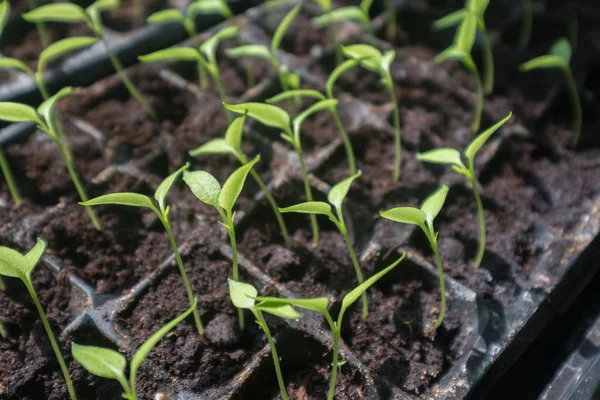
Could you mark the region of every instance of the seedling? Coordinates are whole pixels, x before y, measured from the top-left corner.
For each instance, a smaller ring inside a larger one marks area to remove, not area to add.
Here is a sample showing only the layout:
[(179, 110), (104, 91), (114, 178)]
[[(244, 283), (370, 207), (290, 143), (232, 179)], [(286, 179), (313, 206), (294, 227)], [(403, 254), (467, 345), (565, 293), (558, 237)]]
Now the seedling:
[[(283, 213), (289, 212), (304, 213), (314, 215), (325, 215), (334, 223), (342, 235), (344, 239), (354, 267), (359, 285), (364, 281), (360, 266), (348, 234), (343, 214), (342, 205), (352, 183), (356, 179), (362, 175), (360, 171), (354, 175), (338, 183), (332, 187), (328, 195), (328, 204), (324, 202), (307, 202), (280, 209)], [(368, 306), (366, 293), (362, 295), (362, 301), (363, 319), (366, 319), (368, 315)], [(333, 214), (331, 205), (335, 206), (336, 215)]]
[[(334, 398), (338, 369), (346, 362), (339, 362), (339, 342), (341, 337), (343, 318), (347, 309), (375, 283), (399, 264), (406, 257), (404, 252), (399, 259), (381, 271), (371, 277), (345, 295), (341, 304), (341, 309), (335, 322), (328, 311), (328, 300), (326, 297), (303, 299), (289, 299), (269, 297), (255, 297), (258, 302), (257, 307), (266, 308), (272, 308), (287, 304), (322, 314), (324, 318), (327, 322), (332, 332), (333, 344), (333, 354), (332, 371), (327, 400), (333, 400)], [(246, 294), (250, 296), (251, 292)]]
[(512, 113), (509, 113), (506, 117), (473, 139), (463, 152), (467, 167), (463, 162), (459, 151), (452, 148), (438, 148), (422, 153), (418, 153), (416, 156), (419, 160), (432, 163), (451, 165), (452, 169), (458, 173), (466, 177), (472, 187), (473, 193), (477, 207), (479, 226), (479, 245), (475, 260), (474, 267), (478, 269), (484, 256), (486, 241), (486, 230), (484, 210), (477, 185), (477, 182), (474, 170), (474, 160), (475, 156), (479, 150), (491, 136), (495, 132), (507, 121), (511, 118)]
[(493, 54), (489, 37), (487, 33), (484, 17), (485, 12), (489, 4), (489, 0), (466, 0), (465, 8), (454, 12), (434, 22), (433, 26), (434, 30), (439, 30), (448, 28), (460, 24), (465, 18), (469, 12), (473, 13), (476, 19), (477, 30), (481, 31), (481, 37), (483, 46), (484, 64), (484, 69), (483, 84), (485, 93), (488, 94), (492, 93), (494, 82), (494, 65)]
[(448, 60), (455, 60), (461, 62), (466, 69), (474, 76), (477, 85), (473, 121), (471, 126), (473, 133), (479, 130), (483, 108), (484, 94), (484, 88), (476, 65), (471, 55), (472, 48), (474, 43), (478, 22), (478, 16), (470, 9), (466, 9), (461, 17), (462, 21), (458, 28), (452, 45), (437, 56), (434, 61), (438, 63)]
[[(56, 107), (58, 101), (71, 94), (72, 87), (66, 87), (42, 103), (37, 110), (27, 105), (10, 102), (0, 102), (0, 120), (12, 122), (22, 122), (27, 121), (36, 123), (39, 129), (47, 133), (56, 144), (78, 193), (82, 201), (86, 201), (88, 197), (83, 185), (75, 169), (74, 161), (65, 138), (58, 133), (58, 121)], [(101, 225), (94, 212), (90, 208), (86, 208), (94, 226), (97, 230), (101, 230)]]
[(521, 36), (519, 42), (520, 48), (524, 49), (528, 46), (532, 31), (533, 17), (533, 11), (532, 4), (531, 0), (523, 0), (523, 12), (522, 27)]
[[(316, 112), (327, 109), (332, 110), (337, 104), (337, 100), (333, 99), (328, 99), (319, 101), (301, 113), (291, 122), (293, 129), (290, 126), (290, 117), (288, 113), (282, 109), (272, 105), (257, 103), (245, 103), (234, 105), (224, 104), (225, 108), (239, 114), (246, 114), (265, 125), (282, 130), (281, 137), (292, 145), (298, 157), (304, 185), (306, 200), (309, 202), (313, 202), (312, 191), (308, 177), (308, 172), (304, 160), (302, 150), (300, 134), (301, 126), (305, 119)], [(319, 229), (315, 215), (310, 215), (314, 244), (317, 245), (319, 238)]]
[[(201, 146), (189, 152), (190, 156), (195, 157), (206, 154), (228, 154), (234, 156), (243, 166), (249, 162), (247, 156), (243, 153), (241, 145), (245, 116), (236, 118), (230, 125), (227, 130), (224, 138), (218, 138), (210, 140)], [(280, 213), (276, 202), (270, 190), (259, 175), (254, 169), (250, 169), (250, 174), (263, 192), (273, 211), (279, 225), (286, 247), (291, 248), (291, 243), (286, 224)]]
[(573, 130), (572, 145), (574, 148), (578, 144), (582, 126), (583, 119), (581, 101), (577, 90), (577, 86), (570, 67), (570, 63), (572, 52), (569, 42), (566, 38), (561, 38), (551, 47), (549, 55), (541, 56), (528, 61), (520, 66), (520, 71), (528, 71), (536, 69), (558, 68), (563, 74), (567, 83), (567, 87), (572, 104), (572, 110), (574, 118), (572, 130)]
[[(194, 297), (191, 285), (187, 276), (168, 217), (169, 216), (170, 206), (165, 204), (166, 198), (172, 186), (183, 172), (190, 167), (188, 163), (170, 175), (159, 185), (154, 194), (154, 198), (158, 204), (158, 209), (149, 196), (129, 192), (113, 193), (97, 197), (88, 201), (79, 203), (84, 206), (113, 205), (119, 205), (148, 208), (155, 213), (165, 229), (175, 256), (176, 262), (184, 284), (190, 304), (194, 304)], [(199, 334), (203, 334), (203, 328), (198, 311), (195, 306), (193, 312), (196, 325)]]
[(331, 27), (340, 22), (351, 20), (357, 21), (365, 27), (372, 36), (373, 32), (370, 21), (369, 13), (373, 0), (362, 0), (359, 6), (348, 6), (335, 9), (332, 9), (332, 5), (330, 0), (316, 0), (316, 1), (324, 11), (323, 15), (316, 17), (312, 19), (313, 24), (318, 28)]
[(435, 218), (439, 213), (445, 201), (449, 186), (443, 185), (425, 199), (419, 208), (409, 207), (398, 207), (379, 213), (382, 217), (393, 221), (407, 224), (416, 225), (424, 232), (430, 244), (433, 251), (438, 271), (441, 299), (440, 312), (433, 328), (434, 332), (440, 326), (443, 321), (446, 310), (446, 295), (443, 268), (437, 243), (437, 234), (434, 229), (433, 222)]
[(197, 301), (195, 297), (190, 307), (183, 313), (166, 324), (153, 334), (141, 345), (133, 356), (130, 366), (130, 377), (128, 382), (125, 376), (125, 370), (127, 363), (126, 357), (114, 350), (107, 348), (92, 346), (80, 345), (74, 342), (72, 344), (71, 351), (74, 359), (92, 374), (103, 378), (117, 380), (121, 385), (124, 391), (122, 398), (130, 400), (137, 400), (136, 383), (137, 372), (141, 364), (159, 341), (181, 322), (196, 310)]
[(278, 353), (269, 328), (264, 318), (263, 311), (285, 319), (298, 319), (302, 317), (294, 308), (287, 304), (273, 305), (266, 305), (256, 304), (257, 290), (252, 285), (228, 279), (230, 297), (234, 305), (241, 311), (245, 309), (249, 309), (256, 318), (256, 322), (266, 335), (271, 351), (278, 383), (281, 395), (284, 400), (289, 400), (281, 371)]
[[(233, 279), (238, 282), (239, 278), (234, 220), (235, 214), (233, 208), (242, 190), (248, 174), (254, 165), (260, 160), (260, 156), (256, 156), (252, 161), (246, 163), (233, 172), (222, 187), (212, 175), (205, 171), (184, 172), (183, 179), (196, 197), (204, 203), (215, 208), (223, 220), (218, 222), (227, 229), (230, 240), (232, 256)], [(242, 310), (238, 310), (240, 328), (244, 329), (244, 318)]]
[(401, 151), (400, 114), (398, 102), (395, 92), (394, 83), (390, 71), (390, 67), (395, 57), (395, 50), (389, 50), (382, 54), (379, 50), (371, 46), (363, 44), (356, 44), (358, 45), (343, 46), (342, 49), (345, 56), (358, 61), (361, 66), (368, 70), (375, 72), (380, 76), (382, 84), (386, 87), (392, 100), (393, 106), (394, 140), (395, 160), (393, 178), (396, 182), (399, 180), (401, 169)]
[[(215, 82), (221, 101), (226, 102), (226, 95), (220, 77), (216, 56), (216, 50), (221, 41), (235, 37), (238, 33), (238, 27), (232, 26), (221, 30), (208, 39), (197, 49), (186, 47), (175, 47), (161, 50), (139, 57), (140, 61), (145, 62), (168, 61), (195, 61), (198, 66), (198, 71), (207, 70)], [(202, 87), (202, 77), (200, 73), (199, 83)]]
[(23, 255), (16, 251), (7, 247), (0, 246), (0, 275), (20, 279), (25, 285), (35, 305), (60, 367), (66, 382), (70, 398), (74, 400), (77, 398), (69, 372), (61, 353), (60, 348), (55, 338), (45, 313), (41, 305), (32, 282), (31, 274), (39, 262), (47, 246), (46, 242), (39, 238), (34, 247), (27, 253)]
[(146, 101), (133, 83), (126, 74), (120, 60), (112, 50), (105, 36), (101, 18), (101, 12), (112, 10), (120, 7), (120, 0), (97, 0), (85, 9), (78, 5), (66, 2), (43, 5), (27, 13), (23, 14), (23, 18), (30, 22), (36, 23), (49, 22), (76, 23), (85, 23), (94, 33), (98, 39), (102, 42), (111, 61), (121, 80), (131, 94), (140, 104), (146, 113), (146, 114), (156, 119), (156, 114), (152, 107)]

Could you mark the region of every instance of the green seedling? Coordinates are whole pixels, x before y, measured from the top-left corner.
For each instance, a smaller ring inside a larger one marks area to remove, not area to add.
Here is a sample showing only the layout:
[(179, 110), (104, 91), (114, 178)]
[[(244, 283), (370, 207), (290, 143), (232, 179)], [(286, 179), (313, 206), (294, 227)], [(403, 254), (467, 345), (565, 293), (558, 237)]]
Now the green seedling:
[(473, 139), (465, 149), (463, 153), (466, 163), (466, 167), (462, 159), (461, 154), (458, 150), (451, 148), (439, 148), (415, 155), (418, 159), (425, 162), (450, 165), (454, 171), (466, 177), (472, 187), (473, 193), (477, 207), (479, 226), (479, 245), (475, 260), (474, 267), (478, 268), (483, 260), (486, 244), (486, 228), (484, 210), (477, 184), (474, 168), (474, 160), (475, 156), (479, 150), (491, 136), (495, 132), (506, 122), (513, 116), (510, 112), (506, 117)]
[(570, 67), (570, 62), (572, 53), (570, 43), (566, 38), (561, 38), (554, 44), (550, 50), (550, 54), (538, 57), (528, 61), (520, 66), (520, 71), (530, 71), (536, 69), (558, 69), (563, 73), (567, 86), (572, 105), (572, 110), (574, 119), (572, 128), (573, 132), (572, 142), (572, 146), (577, 146), (581, 131), (583, 119), (582, 107), (575, 80)]
[(92, 346), (80, 345), (74, 342), (72, 344), (71, 351), (74, 359), (92, 374), (103, 378), (117, 380), (121, 385), (124, 391), (122, 398), (130, 400), (137, 400), (136, 383), (137, 372), (141, 364), (158, 342), (187, 317), (196, 310), (197, 301), (195, 298), (190, 307), (183, 313), (166, 324), (148, 338), (138, 349), (133, 356), (130, 365), (130, 377), (128, 382), (125, 375), (125, 369), (127, 365), (127, 359), (117, 351), (107, 348)]
[(394, 141), (395, 159), (393, 177), (395, 181), (399, 181), (401, 170), (401, 127), (399, 106), (395, 91), (394, 84), (390, 70), (391, 65), (395, 57), (395, 50), (389, 50), (382, 54), (379, 50), (371, 46), (363, 44), (356, 44), (358, 45), (342, 46), (343, 54), (351, 59), (359, 61), (359, 64), (366, 69), (377, 73), (380, 77), (382, 83), (388, 91), (392, 101), (393, 105)]
[[(177, 23), (183, 26), (190, 38), (194, 38), (197, 34), (195, 19), (198, 14), (216, 13), (227, 19), (233, 18), (233, 13), (224, 0), (196, 0), (187, 7), (185, 14), (177, 9), (168, 9), (157, 12), (149, 16), (147, 20), (149, 24), (160, 24)], [(206, 72), (207, 70), (202, 63), (198, 63), (199, 84), (202, 89), (207, 88), (208, 82)]]
[[(197, 49), (186, 47), (175, 47), (161, 50), (145, 55), (139, 57), (140, 61), (145, 62), (168, 61), (189, 61), (196, 62), (198, 66), (198, 71), (208, 71), (216, 85), (219, 96), (222, 102), (227, 102), (226, 96), (220, 76), (216, 55), (216, 51), (219, 44), (223, 41), (237, 36), (238, 32), (238, 28), (234, 26), (223, 29), (216, 33), (208, 39)], [(200, 73), (199, 83), (202, 87), (202, 76)]]
[[(72, 87), (66, 87), (45, 101), (36, 109), (24, 104), (9, 102), (0, 102), (0, 120), (12, 122), (33, 122), (37, 124), (38, 128), (47, 133), (56, 144), (78, 193), (82, 201), (86, 201), (88, 197), (83, 185), (75, 169), (74, 161), (65, 138), (59, 135), (58, 130), (59, 124), (56, 107), (58, 101), (70, 95), (72, 91)], [(86, 208), (94, 226), (97, 230), (101, 230), (101, 225), (92, 209)]]
[(359, 6), (348, 6), (335, 9), (332, 9), (332, 5), (330, 0), (316, 0), (316, 1), (324, 11), (324, 14), (312, 19), (312, 22), (317, 28), (332, 27), (341, 22), (353, 20), (358, 22), (364, 26), (368, 30), (371, 35), (373, 35), (373, 31), (370, 22), (369, 13), (373, 0), (362, 0)]
[(112, 10), (120, 7), (120, 0), (97, 0), (85, 9), (78, 5), (66, 2), (43, 5), (27, 13), (23, 14), (23, 18), (30, 22), (36, 23), (49, 22), (74, 23), (85, 23), (94, 33), (98, 39), (102, 42), (111, 61), (121, 80), (133, 97), (140, 103), (146, 114), (153, 118), (156, 118), (156, 113), (126, 74), (120, 60), (112, 50), (104, 34), (104, 30), (101, 17), (101, 12)]
[(458, 28), (452, 45), (434, 58), (434, 62), (439, 63), (449, 60), (459, 61), (474, 76), (476, 83), (476, 97), (473, 120), (471, 128), (474, 133), (479, 130), (483, 110), (484, 94), (484, 89), (478, 69), (471, 55), (476, 33), (478, 22), (477, 15), (471, 9), (461, 10), (465, 13), (461, 16), (462, 20)]
[(434, 30), (439, 30), (448, 28), (460, 24), (466, 17), (469, 13), (473, 13), (476, 19), (477, 30), (480, 31), (483, 45), (484, 61), (484, 67), (483, 86), (486, 94), (491, 94), (494, 84), (494, 65), (493, 54), (490, 40), (486, 30), (484, 15), (490, 0), (467, 0), (464, 8), (454, 12), (434, 22), (433, 26)]
[[(239, 278), (237, 255), (237, 247), (234, 222), (235, 213), (233, 209), (238, 198), (242, 190), (249, 172), (256, 163), (260, 160), (260, 156), (256, 156), (252, 161), (246, 163), (233, 172), (221, 188), (217, 180), (209, 173), (205, 171), (184, 172), (183, 179), (195, 196), (204, 203), (215, 208), (223, 220), (218, 222), (226, 228), (230, 239), (232, 258), (233, 279), (238, 282)], [(244, 329), (244, 316), (242, 311), (238, 310), (240, 327)]]
[[(326, 99), (316, 103), (301, 113), (292, 121), (288, 113), (282, 109), (273, 105), (257, 103), (244, 103), (235, 105), (223, 104), (226, 108), (235, 113), (242, 114), (246, 114), (267, 126), (279, 129), (283, 131), (281, 138), (291, 144), (298, 157), (303, 180), (306, 199), (309, 203), (313, 201), (312, 191), (308, 176), (308, 171), (305, 164), (302, 149), (300, 134), (301, 126), (305, 119), (317, 112), (322, 110), (335, 108), (337, 104), (337, 100), (333, 99)], [(313, 238), (313, 243), (316, 245), (319, 239), (319, 229), (315, 215), (310, 215)]]
[(6, 247), (0, 246), (0, 275), (20, 279), (25, 285), (35, 305), (60, 367), (66, 382), (70, 398), (74, 400), (77, 398), (75, 390), (67, 367), (61, 353), (60, 348), (55, 338), (45, 313), (41, 305), (32, 282), (31, 274), (39, 262), (47, 246), (46, 242), (38, 238), (34, 247), (27, 253), (23, 255), (16, 251)]
[[(155, 213), (165, 229), (175, 256), (176, 262), (184, 284), (190, 304), (194, 304), (194, 297), (191, 285), (187, 276), (171, 226), (168, 216), (169, 216), (170, 206), (166, 205), (166, 200), (168, 193), (173, 185), (184, 171), (189, 167), (188, 163), (170, 175), (159, 185), (154, 194), (154, 198), (158, 204), (158, 208), (149, 196), (128, 192), (114, 193), (101, 196), (79, 204), (88, 207), (102, 205), (119, 205), (148, 208)], [(203, 332), (203, 328), (198, 311), (194, 306), (194, 319), (200, 336)]]
[(294, 320), (303, 317), (294, 308), (287, 304), (267, 305), (256, 304), (256, 300), (258, 292), (252, 285), (228, 279), (230, 297), (235, 307), (240, 310), (249, 309), (256, 319), (256, 322), (266, 335), (271, 351), (278, 383), (281, 395), (284, 400), (289, 400), (283, 379), (277, 350), (269, 328), (264, 317), (263, 312), (269, 313), (281, 318)]
[(521, 36), (519, 42), (519, 46), (524, 50), (528, 45), (531, 37), (533, 21), (533, 11), (532, 4), (531, 0), (523, 0), (523, 12), (522, 27)]
[[(207, 154), (228, 154), (233, 156), (243, 165), (248, 164), (249, 160), (242, 150), (242, 138), (245, 116), (240, 116), (231, 123), (226, 132), (224, 138), (218, 138), (210, 140), (201, 146), (189, 152), (190, 156), (195, 157)], [(283, 218), (280, 213), (276, 202), (270, 190), (256, 171), (251, 168), (250, 174), (263, 192), (268, 202), (271, 207), (279, 225), (286, 247), (291, 248), (291, 243), (287, 227)]]
[(379, 213), (382, 217), (393, 221), (407, 224), (416, 225), (424, 232), (430, 244), (433, 251), (438, 272), (440, 288), (441, 302), (439, 315), (432, 330), (436, 330), (442, 324), (446, 310), (446, 294), (443, 268), (437, 243), (438, 234), (434, 230), (433, 222), (435, 218), (439, 213), (445, 201), (449, 186), (443, 185), (425, 199), (419, 208), (409, 207), (398, 207)]
[[(362, 284), (364, 280), (357, 257), (349, 237), (343, 214), (342, 204), (354, 180), (361, 176), (360, 170), (354, 175), (338, 183), (332, 187), (328, 195), (328, 204), (324, 202), (307, 202), (280, 209), (281, 213), (291, 212), (302, 213), (314, 215), (325, 215), (334, 223), (342, 235), (346, 244), (357, 278), (359, 284)], [(362, 295), (362, 301), (363, 319), (366, 319), (368, 315), (368, 306), (366, 293)], [(336, 215), (332, 212), (332, 205), (335, 207)]]
[[(327, 400), (333, 400), (338, 371), (345, 362), (339, 362), (339, 342), (341, 337), (343, 318), (346, 311), (360, 297), (375, 283), (399, 264), (406, 257), (404, 252), (398, 260), (368, 279), (348, 293), (342, 300), (341, 307), (336, 321), (333, 320), (328, 310), (329, 303), (327, 297), (303, 299), (289, 299), (269, 297), (255, 297), (258, 302), (257, 307), (266, 308), (272, 308), (284, 305), (289, 305), (320, 313), (328, 323), (332, 332), (333, 342), (333, 354), (332, 371)], [(248, 297), (252, 293), (247, 293)]]

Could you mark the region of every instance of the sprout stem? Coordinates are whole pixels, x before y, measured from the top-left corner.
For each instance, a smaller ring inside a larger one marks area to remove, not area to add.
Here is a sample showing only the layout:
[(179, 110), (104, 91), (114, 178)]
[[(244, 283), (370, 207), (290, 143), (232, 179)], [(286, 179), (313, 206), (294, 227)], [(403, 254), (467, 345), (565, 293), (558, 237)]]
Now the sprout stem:
[(464, 63), (465, 67), (473, 74), (476, 82), (476, 99), (475, 103), (473, 120), (471, 128), (473, 133), (477, 132), (479, 130), (481, 122), (481, 118), (483, 110), (484, 95), (484, 91), (480, 75), (475, 64), (471, 59), (467, 59)]
[(385, 6), (386, 10), (389, 14), (386, 22), (386, 37), (388, 41), (394, 41), (396, 34), (396, 15), (394, 7), (393, 0), (385, 0)]
[[(194, 302), (194, 297), (191, 285), (187, 276), (173, 233), (169, 222), (167, 218), (161, 217), (161, 221), (165, 229), (174, 253), (179, 271), (182, 277), (189, 301), (192, 306)], [(194, 307), (193, 314), (194, 318), (199, 334), (202, 335), (204, 330), (197, 308), (198, 307)]]
[(400, 115), (398, 103), (391, 77), (389, 77), (390, 84), (386, 85), (390, 94), (393, 104), (393, 112), (394, 134), (394, 144), (395, 160), (393, 177), (394, 181), (398, 181), (400, 177), (401, 169), (401, 144), (400, 121)]
[(486, 232), (485, 217), (484, 210), (481, 198), (477, 187), (477, 183), (474, 177), (474, 173), (471, 167), (471, 174), (473, 177), (470, 181), (472, 186), (473, 192), (477, 206), (478, 217), (479, 227), (479, 240), (478, 249), (475, 261), (474, 267), (479, 268), (484, 256), (486, 245)]
[(22, 199), (18, 187), (15, 182), (14, 177), (11, 170), (2, 148), (0, 146), (0, 168), (5, 179), (10, 193), (12, 197), (16, 207), (19, 207), (22, 203)]
[(208, 81), (207, 74), (205, 69), (199, 61), (197, 64), (198, 75), (199, 79), (199, 87), (202, 89), (206, 89), (208, 86)]
[[(43, 50), (51, 44), (47, 29), (45, 24), (43, 23), (36, 23), (36, 28), (40, 37), (40, 38)], [(36, 0), (27, 0), (28, 7), (31, 11), (38, 7), (36, 6), (38, 5)]]
[(444, 275), (443, 268), (438, 248), (435, 237), (433, 238), (429, 238), (432, 249), (433, 250), (438, 272), (439, 280), (441, 301), (440, 308), (440, 312), (434, 326), (435, 331), (442, 323), (444, 319), (446, 310), (446, 295)]
[(69, 394), (72, 400), (76, 400), (77, 398), (69, 372), (62, 355), (44, 311), (40, 303), (36, 292), (29, 279), (22, 279), (36, 307), (43, 325), (45, 329), (61, 369), (66, 382)]
[(343, 125), (340, 117), (336, 109), (338, 108), (332, 107), (331, 111), (340, 132), (345, 149), (349, 167), (349, 174), (353, 176), (356, 172), (355, 158), (351, 142), (349, 138), (348, 134)]
[(562, 69), (564, 75), (567, 83), (567, 87), (570, 95), (573, 109), (573, 130), (572, 145), (574, 148), (578, 144), (582, 126), (583, 120), (581, 103), (577, 89), (577, 86), (570, 68), (567, 67)]
[(332, 332), (333, 340), (333, 351), (332, 370), (330, 383), (327, 400), (334, 400), (336, 382), (337, 378), (338, 365), (339, 351), (339, 344), (340, 334), (339, 330), (336, 325)]
[(279, 387), (283, 400), (289, 400), (286, 389), (279, 361), (277, 350), (270, 331), (267, 324), (261, 311), (257, 310), (253, 310), (254, 314), (256, 317), (267, 338), (271, 351), (274, 364)]
[[(217, 90), (222, 103), (226, 103), (228, 101), (227, 100), (224, 88), (220, 77), (220, 73), (216, 64), (213, 78), (216, 84)], [(231, 124), (232, 120), (232, 118), (231, 114), (229, 110), (225, 109), (227, 118), (229, 124)]]
[[(233, 218), (228, 218), (227, 225), (229, 226), (228, 231), (230, 239), (232, 255), (233, 280), (239, 281), (239, 274), (238, 263), (236, 238), (235, 231), (233, 223)], [(245, 324), (243, 310), (238, 307), (238, 314), (240, 327), (243, 331)]]
[[(312, 192), (307, 171), (303, 157), (301, 147), (294, 145), (296, 151), (298, 156), (302, 173), (306, 199), (307, 202), (312, 202), (313, 200)], [(313, 244), (317, 245), (319, 241), (319, 227), (316, 219), (316, 215), (312, 214), (309, 215), (310, 219), (312, 228), (313, 240)]]
[[(347, 232), (344, 222), (341, 219), (342, 227), (344, 229), (340, 229), (349, 252), (355, 271), (359, 284), (363, 284), (364, 280), (361, 269), (354, 250), (349, 238)], [(365, 291), (361, 296), (363, 320), (366, 320), (368, 313), (368, 300)], [(338, 213), (341, 215), (341, 212)]]
[(493, 90), (494, 82), (494, 64), (493, 53), (491, 43), (487, 32), (482, 32), (483, 49), (484, 57), (483, 61), (484, 65), (484, 86), (485, 94), (491, 94)]
[(525, 49), (528, 46), (532, 31), (533, 15), (531, 0), (523, 0), (523, 21), (521, 36), (519, 43), (521, 49)]

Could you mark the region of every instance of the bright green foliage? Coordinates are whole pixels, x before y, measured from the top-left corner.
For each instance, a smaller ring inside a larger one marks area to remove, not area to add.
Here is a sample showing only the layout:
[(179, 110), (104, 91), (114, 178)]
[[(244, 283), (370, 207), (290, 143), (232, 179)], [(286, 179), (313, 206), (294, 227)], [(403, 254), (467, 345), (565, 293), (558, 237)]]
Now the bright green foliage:
[(511, 118), (512, 113), (509, 113), (506, 117), (476, 137), (465, 149), (464, 154), (467, 163), (467, 167), (462, 161), (460, 151), (450, 148), (438, 148), (422, 153), (417, 154), (417, 159), (427, 162), (434, 163), (451, 165), (454, 170), (467, 178), (472, 187), (478, 210), (479, 226), (479, 231), (480, 235), (478, 251), (476, 257), (474, 267), (478, 269), (484, 256), (486, 240), (486, 232), (484, 211), (477, 185), (474, 169), (474, 157), (478, 151), (489, 138), (495, 132)]
[[(147, 208), (151, 210), (155, 213), (165, 229), (175, 256), (179, 271), (182, 277), (190, 304), (193, 304), (195, 298), (176, 243), (168, 217), (170, 208), (166, 203), (166, 198), (172, 186), (179, 178), (183, 172), (189, 168), (189, 164), (186, 164), (178, 170), (171, 174), (159, 185), (154, 194), (154, 198), (158, 205), (158, 209), (150, 197), (135, 193), (126, 192), (107, 194), (79, 204), (88, 207), (102, 205), (118, 205)], [(203, 328), (198, 311), (194, 305), (194, 317), (199, 334), (203, 334)]]
[[(323, 315), (331, 329), (333, 338), (333, 353), (332, 372), (327, 400), (334, 400), (335, 387), (338, 371), (345, 362), (339, 362), (339, 342), (341, 335), (343, 318), (347, 309), (373, 285), (380, 279), (398, 265), (405, 257), (404, 252), (395, 262), (366, 280), (351, 291), (343, 298), (340, 311), (338, 315), (337, 321), (334, 321), (328, 310), (328, 299), (324, 297), (319, 298), (299, 299), (291, 299), (268, 297), (255, 297), (259, 304), (255, 307), (264, 308), (275, 308), (284, 305), (291, 305), (308, 310), (317, 312)], [(250, 297), (257, 291), (251, 292), (248, 290), (245, 294)]]
[(139, 367), (157, 343), (196, 309), (197, 301), (195, 297), (190, 308), (180, 315), (167, 323), (145, 341), (139, 348), (134, 355), (131, 361), (129, 382), (125, 376), (125, 370), (127, 362), (126, 358), (118, 352), (111, 349), (93, 346), (80, 345), (73, 342), (71, 350), (73, 356), (86, 370), (95, 375), (103, 378), (117, 380), (121, 385), (124, 391), (122, 397), (129, 400), (137, 400), (136, 385), (136, 377)]
[(433, 250), (438, 271), (441, 299), (440, 312), (433, 328), (435, 330), (440, 326), (443, 321), (446, 310), (446, 295), (443, 269), (437, 243), (437, 234), (434, 229), (433, 222), (436, 217), (439, 213), (445, 201), (448, 191), (448, 186), (443, 185), (427, 197), (422, 203), (420, 208), (408, 207), (398, 207), (379, 213), (382, 217), (396, 222), (418, 226), (425, 234)]
[(276, 347), (268, 326), (263, 315), (263, 311), (285, 319), (298, 319), (302, 317), (294, 308), (287, 304), (280, 304), (268, 305), (256, 304), (255, 300), (258, 292), (252, 285), (228, 279), (230, 297), (234, 305), (240, 310), (247, 309), (251, 311), (255, 317), (256, 321), (267, 337), (271, 350), (281, 395), (284, 400), (289, 400), (283, 378)]
[(70, 375), (55, 338), (44, 311), (40, 303), (31, 278), (31, 273), (37, 265), (46, 249), (47, 243), (38, 237), (36, 244), (27, 254), (23, 255), (16, 251), (7, 247), (0, 246), (0, 276), (6, 276), (20, 279), (25, 285), (36, 307), (43, 325), (61, 369), (66, 382), (70, 398), (74, 400), (77, 398)]
[(572, 131), (573, 129), (572, 147), (577, 146), (581, 131), (583, 120), (583, 115), (580, 97), (578, 93), (577, 86), (570, 67), (570, 63), (572, 51), (569, 41), (565, 38), (561, 38), (554, 44), (550, 50), (550, 54), (538, 57), (528, 61), (520, 66), (520, 71), (530, 71), (536, 69), (542, 69), (555, 68), (560, 70), (564, 75), (572, 104), (572, 110), (574, 118)]
[[(395, 181), (399, 181), (401, 170), (401, 127), (399, 106), (395, 91), (393, 79), (390, 70), (391, 65), (395, 57), (395, 50), (389, 50), (382, 54), (379, 50), (371, 46), (364, 44), (355, 44), (357, 45), (342, 46), (342, 50), (345, 56), (356, 61), (363, 67), (378, 74), (382, 83), (388, 91), (393, 104), (394, 140), (395, 160), (393, 178)], [(337, 76), (352, 66), (351, 64), (341, 65), (345, 66), (339, 71), (334, 70), (331, 75), (337, 78)], [(330, 93), (333, 84), (328, 81), (327, 89)]]

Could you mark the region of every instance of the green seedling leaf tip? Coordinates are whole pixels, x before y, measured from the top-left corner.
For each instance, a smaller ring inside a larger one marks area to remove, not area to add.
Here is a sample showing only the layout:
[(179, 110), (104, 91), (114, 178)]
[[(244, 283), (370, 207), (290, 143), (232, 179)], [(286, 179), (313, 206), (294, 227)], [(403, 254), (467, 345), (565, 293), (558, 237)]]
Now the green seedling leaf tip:
[(155, 192), (154, 196), (155, 200), (159, 203), (160, 208), (164, 213), (165, 207), (165, 200), (168, 193), (173, 184), (180, 175), (189, 168), (190, 165), (189, 162), (183, 166), (179, 169), (167, 177), (158, 187)]
[(479, 150), (488, 139), (494, 133), (508, 121), (512, 116), (512, 111), (507, 116), (492, 126), (476, 137), (467, 147), (464, 152), (467, 159), (472, 161)]
[(443, 185), (435, 191), (426, 198), (422, 203), (420, 209), (426, 214), (426, 218), (430, 231), (434, 232), (433, 231), (433, 222), (439, 213), (445, 201), (449, 188), (447, 185)]
[(250, 103), (243, 103), (235, 105), (224, 103), (223, 104), (226, 109), (239, 114), (246, 114), (250, 117), (255, 119), (265, 125), (268, 126), (280, 129), (287, 133), (291, 133), (290, 126), (290, 118), (288, 113), (279, 107), (268, 104), (252, 102)]
[(362, 175), (360, 169), (357, 173), (343, 180), (332, 187), (328, 194), (328, 202), (335, 206), (337, 210), (341, 210), (342, 204), (348, 192), (351, 185), (356, 179)]
[(241, 192), (250, 169), (260, 160), (260, 155), (257, 155), (253, 160), (240, 167), (232, 173), (223, 186), (219, 196), (218, 202), (221, 207), (228, 212), (231, 213), (234, 205)]
[(203, 202), (214, 207), (219, 207), (219, 199), (221, 191), (221, 187), (217, 180), (212, 175), (205, 171), (195, 171), (191, 172), (185, 171), (183, 177), (184, 182), (188, 185), (194, 195)]
[(425, 212), (420, 209), (412, 207), (398, 207), (389, 210), (380, 212), (381, 217), (397, 222), (409, 224), (416, 225), (423, 227), (427, 216)]
[(94, 375), (104, 378), (122, 381), (125, 375), (124, 374), (127, 362), (126, 358), (118, 352), (111, 349), (93, 346), (79, 345), (73, 341), (71, 348), (71, 352), (76, 361), (83, 366), (86, 370)]
[(231, 299), (235, 307), (245, 309), (252, 309), (255, 305), (255, 300), (258, 293), (256, 289), (252, 285), (228, 279), (229, 290)]

